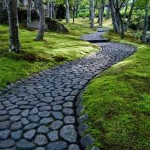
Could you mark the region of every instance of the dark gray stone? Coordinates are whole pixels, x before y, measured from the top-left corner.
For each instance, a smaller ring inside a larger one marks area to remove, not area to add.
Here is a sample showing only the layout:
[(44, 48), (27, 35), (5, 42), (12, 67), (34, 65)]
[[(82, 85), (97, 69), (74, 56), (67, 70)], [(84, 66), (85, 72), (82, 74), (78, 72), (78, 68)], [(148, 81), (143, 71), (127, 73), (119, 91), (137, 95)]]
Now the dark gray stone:
[(16, 102), (16, 105), (25, 105), (29, 103), (28, 101), (20, 101)]
[(0, 116), (0, 122), (9, 120), (10, 116), (8, 115), (3, 115), (5, 116)]
[(65, 101), (72, 101), (73, 102), (75, 98), (75, 96), (67, 96), (66, 98), (65, 96)]
[(75, 122), (75, 117), (73, 116), (68, 116), (64, 117), (64, 123), (67, 124), (74, 124)]
[(88, 125), (86, 123), (83, 123), (79, 124), (78, 128), (78, 132), (80, 136), (83, 136), (84, 132), (88, 129)]
[(29, 117), (28, 115), (28, 120), (32, 123), (37, 123), (41, 120), (40, 119), (38, 115), (30, 115)]
[(51, 122), (50, 129), (52, 130), (56, 130), (60, 128), (63, 124), (63, 122), (58, 120), (56, 122), (55, 120), (52, 124)]
[(26, 118), (22, 118), (21, 121), (23, 125), (25, 125), (29, 124), (29, 122)]
[(38, 110), (36, 106), (35, 108), (33, 108), (30, 112), (31, 115), (37, 114), (38, 112)]
[(0, 140), (4, 140), (8, 138), (11, 132), (10, 130), (1, 130), (0, 133)]
[(93, 146), (91, 150), (101, 150), (97, 147)]
[(36, 145), (31, 142), (26, 141), (28, 140), (22, 139), (16, 144), (16, 146), (17, 150), (32, 150), (37, 147), (36, 146)]
[(46, 111), (49, 110), (47, 111), (51, 110), (51, 107), (49, 106), (41, 106), (40, 108), (39, 106), (39, 111)]
[(76, 144), (71, 144), (68, 148), (68, 150), (80, 150), (79, 146)]
[(27, 109), (25, 110), (21, 113), (22, 118), (23, 117), (27, 117), (29, 114), (29, 110)]
[(55, 119), (62, 120), (64, 116), (63, 115), (61, 112), (51, 112), (52, 115)]
[(0, 116), (5, 115), (8, 113), (6, 110), (0, 110)]
[(23, 127), (21, 121), (17, 122), (15, 122), (11, 125), (10, 129), (13, 131), (19, 130)]
[(67, 141), (67, 142), (74, 143), (77, 141), (77, 133), (74, 126), (72, 125), (65, 125), (67, 126), (63, 126), (60, 131), (60, 137)]
[(0, 142), (0, 148), (4, 149), (13, 147), (15, 144), (14, 140), (10, 139), (5, 140), (1, 141)]
[(38, 133), (44, 134), (49, 132), (49, 128), (47, 126), (41, 125), (43, 126), (40, 126), (37, 130)]
[(50, 103), (55, 99), (52, 97), (43, 97), (45, 98), (41, 98), (41, 101), (48, 103)]
[(32, 129), (34, 129), (39, 126), (37, 123), (31, 123), (27, 125), (24, 127), (25, 132), (26, 131)]
[(47, 136), (49, 139), (49, 140), (53, 142), (54, 141), (58, 140), (59, 139), (58, 136), (58, 131), (52, 131), (48, 133)]
[(41, 135), (36, 135), (34, 142), (36, 144), (39, 146), (43, 146), (47, 144), (48, 142), (47, 138), (45, 137), (47, 136)]
[(47, 150), (63, 150), (67, 149), (67, 143), (63, 141), (56, 141), (58, 142), (53, 142), (47, 145)]
[(10, 120), (12, 123), (15, 122), (19, 121), (21, 118), (21, 116), (19, 115), (17, 116), (12, 116), (10, 119)]
[(13, 109), (9, 111), (9, 114), (12, 115), (19, 115), (21, 111), (20, 109)]
[(47, 150), (43, 147), (39, 147), (34, 150)]
[(9, 129), (10, 125), (11, 125), (10, 122), (11, 121), (2, 121), (4, 122), (0, 122), (0, 130), (4, 130)]
[(52, 118), (45, 118), (41, 119), (40, 123), (44, 125), (48, 124), (54, 121), (54, 119)]
[(50, 112), (46, 111), (41, 111), (38, 113), (39, 117), (48, 117), (50, 114)]
[(72, 108), (73, 106), (73, 102), (67, 102), (63, 104), (63, 107), (68, 107)]
[(62, 108), (62, 106), (60, 105), (55, 105), (54, 107), (53, 105), (53, 110), (56, 111), (63, 109)]
[(19, 130), (11, 133), (11, 138), (16, 141), (17, 139), (18, 141), (21, 137), (23, 133), (23, 130)]
[(73, 115), (74, 114), (74, 110), (70, 108), (65, 108), (61, 111), (65, 114), (63, 115)]
[(33, 140), (34, 135), (35, 137), (36, 131), (37, 130), (33, 129), (31, 130), (30, 130), (24, 133), (24, 138), (30, 141), (31, 140)]

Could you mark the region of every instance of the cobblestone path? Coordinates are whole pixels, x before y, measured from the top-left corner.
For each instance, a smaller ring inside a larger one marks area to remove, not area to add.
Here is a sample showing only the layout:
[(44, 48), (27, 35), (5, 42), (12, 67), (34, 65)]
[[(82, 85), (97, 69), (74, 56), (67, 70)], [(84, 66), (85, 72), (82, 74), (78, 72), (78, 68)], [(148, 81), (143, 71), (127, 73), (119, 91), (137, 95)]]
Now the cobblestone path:
[[(83, 149), (80, 144), (80, 138), (77, 130), (75, 102), (76, 97), (80, 91), (93, 77), (101, 72), (105, 69), (111, 66), (115, 63), (122, 60), (130, 55), (134, 52), (134, 48), (128, 45), (108, 42), (109, 43), (97, 43), (103, 50), (91, 55), (87, 57), (73, 62), (69, 62), (63, 65), (57, 67), (53, 69), (49, 69), (31, 77), (5, 93), (0, 96), (0, 150), (4, 149), (7, 150), (74, 150), (78, 150)], [(91, 38), (96, 34), (90, 34)], [(86, 39), (86, 35), (81, 38)]]

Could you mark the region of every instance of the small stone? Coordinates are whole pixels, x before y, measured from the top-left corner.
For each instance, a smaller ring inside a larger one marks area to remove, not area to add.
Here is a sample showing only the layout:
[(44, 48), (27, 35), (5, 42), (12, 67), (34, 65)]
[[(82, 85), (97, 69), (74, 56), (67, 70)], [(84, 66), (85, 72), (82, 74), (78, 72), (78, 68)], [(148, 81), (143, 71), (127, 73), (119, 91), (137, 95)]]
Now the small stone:
[(63, 141), (59, 141), (57, 142), (53, 142), (47, 145), (47, 150), (66, 150), (67, 148), (67, 143)]
[(39, 126), (37, 123), (31, 123), (27, 125), (24, 127), (25, 132), (27, 130), (34, 129)]
[(23, 125), (27, 125), (29, 122), (26, 118), (22, 118), (21, 121)]
[(5, 110), (0, 110), (0, 116), (8, 114), (7, 113), (7, 111)]
[(51, 112), (52, 116), (56, 119), (60, 119), (59, 120), (63, 119), (64, 116), (63, 115), (61, 112)]
[(65, 114), (63, 115), (70, 115), (74, 114), (74, 110), (70, 108), (65, 108), (61, 111)]
[(18, 141), (21, 137), (23, 132), (23, 130), (19, 130), (11, 133), (11, 138), (16, 141), (17, 139)]
[(31, 115), (37, 114), (38, 112), (38, 110), (36, 106), (35, 108), (33, 108), (30, 112)]
[(72, 101), (73, 102), (75, 98), (75, 96), (67, 96), (66, 98), (65, 96), (65, 101)]
[(60, 101), (64, 99), (64, 97), (62, 96), (57, 96), (56, 98), (55, 96), (55, 101)]
[(39, 116), (35, 115), (30, 115), (29, 117), (28, 115), (28, 120), (32, 123), (38, 123), (40, 120)]
[(1, 141), (0, 142), (0, 148), (4, 149), (13, 147), (15, 144), (14, 140), (10, 139), (5, 140)]
[(80, 142), (82, 147), (85, 149), (92, 144), (93, 144), (94, 140), (91, 136), (91, 135), (88, 134), (86, 135), (85, 136), (81, 138)]
[(0, 116), (0, 122), (9, 120), (10, 116), (8, 115), (3, 115), (5, 116)]
[(29, 110), (27, 109), (25, 110), (21, 113), (22, 118), (23, 117), (27, 117), (29, 114)]
[(63, 122), (58, 120), (56, 121), (54, 121), (50, 126), (51, 131), (52, 130), (56, 130), (60, 128), (63, 124)]
[(32, 129), (33, 130), (30, 130), (25, 133), (24, 134), (24, 138), (28, 140), (33, 140), (34, 135), (35, 137), (36, 130)]
[(101, 150), (97, 147), (93, 146), (91, 150)]
[(4, 122), (0, 122), (0, 130), (4, 130), (9, 129), (10, 125), (11, 125), (9, 121), (2, 121)]
[(23, 127), (21, 121), (17, 122), (15, 122), (11, 125), (10, 129), (14, 131), (19, 130)]
[(62, 106), (60, 105), (57, 105), (53, 106), (53, 108), (54, 112), (55, 111), (63, 109), (62, 108)]
[(84, 132), (88, 129), (88, 125), (85, 123), (81, 123), (78, 127), (78, 132), (80, 136), (83, 136)]
[(41, 117), (47, 117), (51, 114), (47, 111), (42, 111), (37, 114)]
[(75, 117), (71, 116), (68, 116), (64, 117), (64, 123), (67, 124), (74, 124), (75, 122)]
[(69, 150), (80, 150), (79, 146), (75, 144), (71, 144), (68, 149)]
[(25, 105), (29, 103), (28, 101), (20, 101), (16, 102), (16, 105)]
[(19, 121), (21, 118), (20, 114), (19, 116), (12, 116), (10, 119), (10, 120), (12, 123), (15, 122)]
[(8, 138), (11, 132), (10, 130), (1, 130), (0, 133), (0, 140), (4, 140)]
[(9, 114), (12, 115), (16, 115), (20, 114), (21, 110), (19, 109), (13, 109), (9, 111)]
[(72, 109), (73, 105), (73, 102), (67, 102), (63, 104), (63, 107), (71, 107)]
[(41, 98), (41, 101), (48, 103), (52, 102), (54, 99), (53, 97), (43, 97), (45, 98)]
[(44, 125), (48, 124), (54, 121), (54, 119), (52, 118), (45, 118), (41, 119), (40, 123)]
[(22, 139), (16, 144), (16, 146), (17, 150), (32, 150), (37, 147), (36, 146), (36, 145), (31, 142), (26, 141), (28, 140)]
[(75, 130), (75, 127), (72, 125), (65, 125), (67, 126), (63, 126), (60, 131), (60, 137), (67, 141), (71, 143), (73, 143), (77, 141), (77, 134)]
[(45, 148), (43, 147), (39, 147), (34, 150), (45, 150)]
[(51, 142), (58, 140), (58, 131), (52, 131), (47, 134), (47, 135), (50, 141), (53, 141)]
[(40, 126), (37, 130), (38, 133), (43, 133), (44, 134), (49, 132), (49, 128), (45, 126)]
[(47, 136), (41, 135), (36, 135), (34, 142), (36, 144), (39, 146), (43, 146), (47, 144), (48, 142), (47, 138), (45, 137)]
[(43, 106), (39, 107), (40, 112), (41, 111), (44, 111), (49, 110), (47, 111), (51, 110), (51, 107), (49, 106)]

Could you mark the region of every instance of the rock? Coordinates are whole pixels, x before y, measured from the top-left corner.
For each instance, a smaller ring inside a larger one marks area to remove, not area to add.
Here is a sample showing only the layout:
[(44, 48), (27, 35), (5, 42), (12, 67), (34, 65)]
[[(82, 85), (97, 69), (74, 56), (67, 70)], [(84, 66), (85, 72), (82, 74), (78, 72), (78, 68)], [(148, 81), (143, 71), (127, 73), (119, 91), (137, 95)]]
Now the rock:
[(63, 115), (61, 112), (51, 112), (52, 116), (56, 119), (60, 120), (63, 119), (64, 116)]
[(55, 111), (63, 109), (62, 108), (62, 106), (60, 105), (57, 105), (53, 106), (53, 108), (54, 112)]
[(88, 125), (85, 123), (81, 123), (78, 127), (78, 132), (80, 136), (83, 136), (84, 132), (88, 129)]
[(70, 108), (65, 108), (61, 111), (65, 114), (63, 115), (70, 115), (74, 114), (74, 110)]
[(39, 147), (34, 150), (45, 150), (45, 148), (43, 147)]
[(4, 121), (0, 122), (0, 130), (4, 130), (9, 129), (10, 125), (11, 125), (9, 121)]
[(54, 121), (54, 119), (52, 118), (45, 118), (41, 119), (40, 123), (44, 125), (48, 124)]
[(36, 130), (32, 129), (33, 130), (30, 130), (25, 133), (24, 134), (24, 138), (28, 140), (33, 140), (34, 135), (35, 137)]
[(25, 110), (21, 113), (22, 118), (23, 117), (27, 117), (29, 114), (29, 110), (27, 109)]
[(30, 112), (31, 115), (34, 115), (38, 113), (38, 110), (36, 106), (35, 108), (33, 108)]
[(3, 115), (5, 116), (0, 116), (0, 122), (9, 120), (10, 116), (8, 115)]
[(71, 116), (68, 116), (64, 117), (64, 123), (67, 124), (74, 124), (75, 122), (75, 117)]
[(79, 146), (75, 144), (71, 144), (68, 148), (68, 150), (80, 150)]
[(23, 125), (27, 125), (29, 122), (26, 118), (22, 118), (21, 121)]
[(97, 147), (93, 146), (91, 150), (101, 150)]
[(39, 110), (42, 111), (46, 111), (49, 110), (47, 111), (51, 110), (51, 107), (50, 106), (43, 106), (39, 107)]
[(37, 130), (38, 133), (44, 134), (49, 132), (49, 128), (48, 127), (43, 125), (44, 126), (40, 126)]
[(56, 141), (58, 142), (53, 142), (47, 145), (47, 150), (63, 150), (67, 149), (67, 143), (63, 141)]
[(19, 121), (21, 118), (21, 116), (19, 115), (17, 116), (12, 116), (10, 119), (10, 120), (12, 123), (15, 122)]
[(17, 150), (32, 150), (37, 146), (31, 142), (26, 141), (28, 140), (22, 139), (16, 144), (16, 146)]
[(32, 123), (38, 123), (40, 120), (39, 116), (35, 115), (30, 115), (29, 117), (28, 115), (28, 120)]
[(91, 136), (91, 135), (88, 134), (86, 135), (85, 136), (81, 138), (80, 142), (82, 147), (85, 149), (92, 144), (93, 144), (94, 140)]
[(1, 130), (0, 133), (0, 140), (4, 140), (8, 138), (11, 132), (10, 130)]
[(10, 139), (5, 140), (1, 141), (0, 142), (0, 148), (4, 149), (13, 147), (15, 144), (14, 140)]
[(21, 137), (23, 132), (23, 130), (19, 130), (11, 133), (11, 138), (16, 141), (17, 139), (18, 141)]
[(10, 129), (14, 131), (19, 130), (23, 127), (21, 121), (17, 122), (15, 122), (11, 125)]
[(32, 129), (34, 129), (39, 126), (37, 123), (31, 123), (27, 125), (24, 127), (25, 132), (26, 131)]
[(45, 137), (47, 136), (41, 135), (36, 135), (34, 142), (36, 144), (39, 146), (43, 146), (47, 144), (48, 142), (47, 138)]
[(9, 114), (13, 116), (14, 115), (19, 115), (21, 111), (20, 109), (13, 109), (9, 111)]
[(47, 111), (41, 111), (38, 113), (39, 117), (47, 117), (51, 114)]
[(7, 111), (5, 110), (0, 110), (0, 116), (6, 115), (7, 113)]
[(51, 122), (50, 129), (52, 130), (56, 130), (60, 128), (63, 124), (63, 122), (58, 120), (56, 122), (55, 120), (52, 124)]
[(63, 104), (63, 107), (71, 107), (72, 109), (73, 105), (73, 102), (67, 102)]
[(52, 131), (47, 134), (47, 135), (50, 141), (53, 141), (51, 142), (58, 140), (58, 131)]
[(65, 101), (72, 101), (73, 102), (75, 98), (75, 96), (67, 96), (66, 98), (65, 96)]
[(77, 141), (77, 134), (75, 130), (75, 127), (72, 125), (65, 125), (67, 126), (63, 126), (60, 131), (60, 137), (67, 141), (68, 142), (73, 143)]

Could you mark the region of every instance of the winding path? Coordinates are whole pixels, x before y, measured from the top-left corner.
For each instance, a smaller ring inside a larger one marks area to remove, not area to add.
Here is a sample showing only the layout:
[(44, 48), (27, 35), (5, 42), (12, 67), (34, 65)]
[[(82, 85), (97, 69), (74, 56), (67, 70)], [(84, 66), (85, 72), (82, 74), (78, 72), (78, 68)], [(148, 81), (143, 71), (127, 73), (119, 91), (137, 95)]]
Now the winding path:
[(84, 39), (90, 41), (95, 41), (98, 46), (102, 47), (102, 51), (100, 51), (85, 58), (81, 59), (61, 65), (53, 69), (49, 69), (31, 77), (17, 86), (11, 89), (5, 93), (0, 96), (0, 149), (11, 150), (46, 150), (78, 150), (82, 149), (79, 143), (80, 136), (77, 131), (77, 127), (75, 109), (75, 103), (76, 97), (79, 93), (82, 88), (96, 75), (117, 62), (122, 60), (130, 55), (134, 52), (134, 48), (128, 45), (108, 42), (101, 43), (105, 40), (100, 36), (104, 33), (99, 28), (99, 32), (87, 35), (81, 37)]

